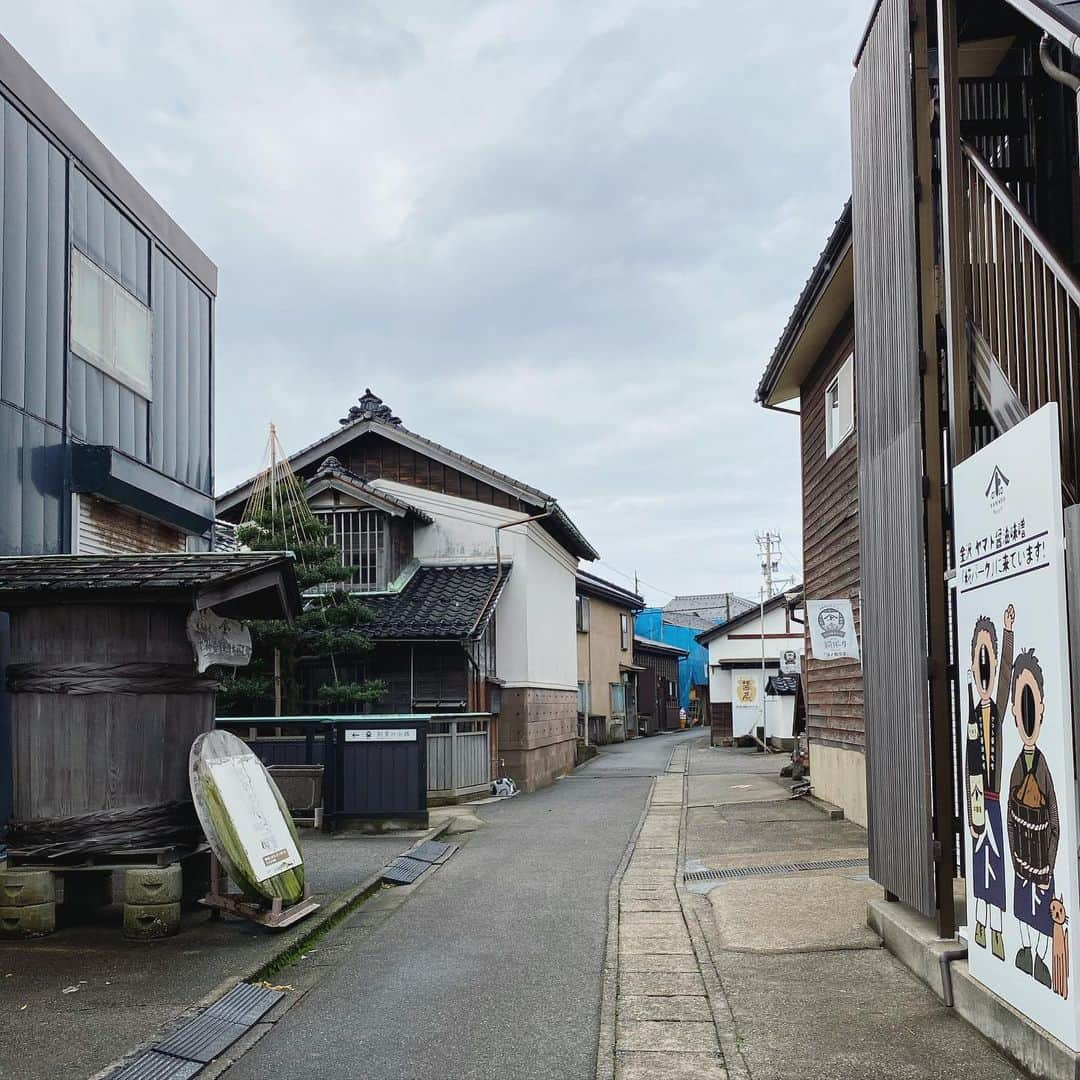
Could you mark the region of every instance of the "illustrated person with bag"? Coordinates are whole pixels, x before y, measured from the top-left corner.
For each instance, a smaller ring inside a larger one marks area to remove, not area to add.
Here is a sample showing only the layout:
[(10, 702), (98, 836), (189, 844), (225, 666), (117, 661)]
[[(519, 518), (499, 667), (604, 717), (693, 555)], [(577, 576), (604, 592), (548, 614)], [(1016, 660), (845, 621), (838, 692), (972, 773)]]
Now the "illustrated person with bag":
[[(1013, 666), (1010, 698), (1014, 721), (1023, 746), (1011, 773), (1008, 800), (1008, 836), (1014, 872), (1013, 911), (1020, 925), (1021, 947), (1016, 955), (1015, 966), (1048, 988), (1052, 988), (1052, 974), (1046, 961), (1054, 933), (1054, 871), (1060, 835), (1058, 805), (1054, 783), (1045, 757), (1037, 745), (1044, 719), (1045, 703), (1043, 671), (1033, 650), (1026, 650), (1017, 657)], [(1058, 920), (1063, 923), (1067, 916), (1061, 904)]]
[[(972, 877), (975, 900), (975, 944), (986, 948), (986, 928), (989, 923), (992, 955), (1005, 961), (1005, 949), (1002, 933), (1006, 895), (1003, 832), (1000, 796), (1002, 719), (1008, 703), (1013, 651), (1014, 606), (1010, 604), (1004, 612), (1001, 651), (999, 655), (996, 627), (989, 617), (981, 616), (976, 620), (971, 643), (971, 663), (968, 686), (969, 708), (966, 763), (968, 822), (973, 841)], [(974, 684), (977, 700), (971, 691)]]

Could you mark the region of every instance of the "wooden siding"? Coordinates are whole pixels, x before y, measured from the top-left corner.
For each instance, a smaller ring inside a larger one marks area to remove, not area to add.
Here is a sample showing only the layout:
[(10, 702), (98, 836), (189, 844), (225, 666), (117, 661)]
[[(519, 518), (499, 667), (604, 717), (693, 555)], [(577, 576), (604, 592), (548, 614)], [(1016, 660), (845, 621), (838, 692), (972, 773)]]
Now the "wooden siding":
[[(345, 467), (369, 480), (382, 479), (523, 512), (532, 509), (519, 500), (481, 481), (376, 434), (369, 434), (340, 449), (336, 454)], [(306, 478), (311, 478), (322, 463), (317, 460), (300, 472)]]
[[(826, 457), (825, 390), (852, 350), (854, 333), (853, 311), (848, 312), (801, 388), (801, 430), (804, 539), (803, 561), (806, 596), (810, 599), (851, 599), (857, 632), (861, 635), (858, 484), (858, 386), (855, 390), (856, 430), (830, 455)], [(864, 742), (863, 682), (860, 662), (846, 660), (814, 661), (807, 633), (804, 681), (809, 737), (815, 741), (862, 750)]]
[(936, 911), (936, 884), (932, 856), (926, 576), (924, 522), (920, 293), (914, 144), (912, 23), (908, 0), (882, 0), (860, 57), (851, 92), (855, 309), (858, 345), (855, 367), (861, 402), (859, 436), (860, 551), (870, 875), (888, 890), (928, 917)]

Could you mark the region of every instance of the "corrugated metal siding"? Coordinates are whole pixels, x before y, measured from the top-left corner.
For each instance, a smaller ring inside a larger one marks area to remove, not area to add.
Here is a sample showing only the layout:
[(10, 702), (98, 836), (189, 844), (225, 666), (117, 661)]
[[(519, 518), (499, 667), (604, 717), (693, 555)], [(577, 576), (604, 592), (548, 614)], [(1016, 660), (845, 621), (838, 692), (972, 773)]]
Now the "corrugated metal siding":
[(90, 495), (78, 495), (78, 504), (76, 552), (81, 555), (142, 554), (182, 552), (186, 550), (186, 536), (177, 529), (127, 510), (117, 505)]
[(0, 327), (0, 398), (58, 426), (63, 424), (63, 373), (64, 317), (66, 308), (65, 181), (66, 162), (61, 154), (7, 102), (0, 100), (0, 192), (2, 241), (0, 245), (0, 277), (4, 318)]
[(928, 916), (936, 910), (931, 847), (931, 802), (929, 764), (929, 721), (922, 485), (922, 456), (919, 324), (909, 9), (906, 0), (883, 0), (863, 51), (852, 86), (853, 212), (857, 382), (860, 390), (859, 467), (863, 642), (870, 862), (872, 876), (887, 889)]
[(212, 489), (210, 431), (211, 391), (211, 317), (209, 296), (157, 247), (152, 256), (152, 301), (154, 333), (153, 376), (153, 400), (150, 412), (150, 463), (164, 473), (207, 494)]
[[(74, 244), (149, 307), (150, 240), (76, 168), (72, 167), (70, 175), (69, 203), (71, 239)], [(114, 446), (140, 461), (148, 461), (148, 403), (141, 397), (73, 353), (69, 353), (69, 425), (71, 433), (91, 443)]]
[(62, 497), (65, 475), (62, 437), (59, 430), (5, 404), (0, 404), (0, 555), (58, 554), (63, 550), (63, 531)]
[[(812, 599), (851, 599), (857, 632), (861, 640), (858, 466), (858, 382), (856, 378), (856, 430), (830, 456), (826, 456), (825, 389), (853, 349), (853, 320), (847, 316), (801, 389), (804, 568), (806, 596)], [(846, 660), (814, 661), (807, 642), (804, 672), (808, 734), (814, 741), (862, 750), (864, 742), (863, 677), (860, 662)]]

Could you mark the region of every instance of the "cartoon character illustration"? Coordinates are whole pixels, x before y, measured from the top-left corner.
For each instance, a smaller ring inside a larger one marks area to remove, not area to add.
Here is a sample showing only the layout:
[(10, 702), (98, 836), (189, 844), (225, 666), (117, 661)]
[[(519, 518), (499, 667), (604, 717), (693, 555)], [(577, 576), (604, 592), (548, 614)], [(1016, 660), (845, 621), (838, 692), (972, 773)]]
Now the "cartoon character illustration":
[(1058, 804), (1053, 780), (1046, 760), (1037, 745), (1044, 720), (1045, 704), (1043, 671), (1033, 649), (1020, 652), (1013, 665), (1010, 699), (1017, 730), (1023, 745), (1010, 776), (1008, 802), (1008, 837), (1014, 872), (1013, 912), (1019, 923), (1022, 946), (1016, 954), (1015, 966), (1048, 988), (1052, 988), (1052, 973), (1045, 962), (1055, 928), (1051, 908), (1054, 897), (1054, 871), (1060, 835)]
[[(1004, 612), (1001, 650), (999, 654), (996, 627), (988, 617), (980, 616), (975, 623), (971, 645), (971, 664), (968, 690), (969, 706), (966, 765), (969, 827), (973, 838), (972, 878), (975, 901), (975, 943), (986, 948), (986, 928), (989, 923), (991, 952), (1001, 961), (1005, 961), (1005, 949), (1002, 933), (1006, 896), (1002, 818), (999, 798), (1002, 718), (1008, 703), (1013, 649), (1014, 607), (1010, 604)], [(977, 693), (977, 701), (971, 690), (973, 683)]]
[(1069, 958), (1068, 917), (1062, 898), (1058, 897), (1051, 901), (1050, 913), (1053, 924), (1052, 947), (1052, 990), (1064, 999), (1068, 997)]

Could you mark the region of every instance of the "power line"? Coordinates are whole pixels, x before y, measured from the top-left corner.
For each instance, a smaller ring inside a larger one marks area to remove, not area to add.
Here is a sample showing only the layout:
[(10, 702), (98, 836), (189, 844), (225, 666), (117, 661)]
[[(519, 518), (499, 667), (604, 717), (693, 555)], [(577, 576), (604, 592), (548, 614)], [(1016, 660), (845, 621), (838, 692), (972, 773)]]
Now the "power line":
[(642, 584), (655, 591), (672, 598), (679, 594), (677, 594), (656, 586), (645, 580), (638, 577), (636, 573), (632, 575), (620, 570), (601, 560), (596, 560), (599, 565), (603, 566), (610, 571), (629, 581), (635, 582), (635, 590)]

